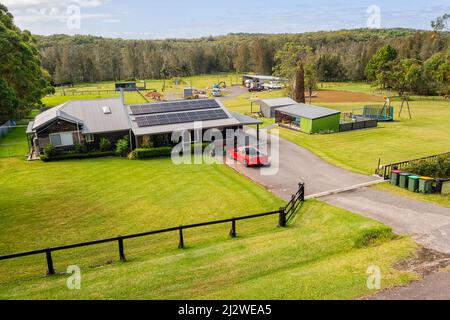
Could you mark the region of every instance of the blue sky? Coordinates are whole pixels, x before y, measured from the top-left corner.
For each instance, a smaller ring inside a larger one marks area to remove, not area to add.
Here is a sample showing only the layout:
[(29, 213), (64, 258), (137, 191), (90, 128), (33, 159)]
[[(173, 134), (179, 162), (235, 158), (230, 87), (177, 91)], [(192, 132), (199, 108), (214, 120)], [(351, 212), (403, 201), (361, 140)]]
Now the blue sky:
[[(27, 29), (36, 34), (52, 34), (57, 33), (76, 34), (90, 34), (108, 37), (117, 37), (139, 39), (184, 38), (193, 38), (212, 35), (221, 35), (234, 32), (261, 33), (298, 33), (311, 31), (365, 28), (370, 14), (366, 11), (370, 5), (376, 5), (381, 11), (380, 27), (384, 28), (399, 27), (423, 29), (430, 29), (430, 21), (450, 10), (450, 0), (421, 1), (415, 0), (372, 0), (368, 1), (292, 0), (230, 0), (226, 1), (208, 0), (131, 0), (127, 1), (107, 0), (0, 0), (0, 3), (5, 4), (15, 16), (16, 22), (21, 28)], [(77, 25), (78, 12), (81, 19)]]

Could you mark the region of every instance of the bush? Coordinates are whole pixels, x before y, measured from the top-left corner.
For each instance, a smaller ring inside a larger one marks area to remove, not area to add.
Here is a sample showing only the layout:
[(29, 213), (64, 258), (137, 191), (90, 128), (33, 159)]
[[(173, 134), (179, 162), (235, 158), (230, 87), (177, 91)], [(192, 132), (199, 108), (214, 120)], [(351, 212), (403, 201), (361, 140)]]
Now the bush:
[(367, 229), (361, 232), (361, 233), (355, 242), (355, 246), (358, 248), (362, 248), (376, 245), (385, 241), (395, 239), (396, 237), (391, 228), (387, 227), (380, 227), (382, 228)]
[(116, 146), (115, 154), (122, 157), (126, 156), (129, 150), (129, 143), (128, 136), (125, 136), (125, 137), (117, 141)]
[(434, 159), (428, 159), (417, 161), (406, 167), (404, 170), (419, 175), (423, 176), (427, 176), (435, 178), (446, 178), (450, 177), (450, 154), (446, 155), (441, 155)]
[(109, 139), (105, 138), (101, 138), (99, 145), (99, 148), (101, 152), (111, 151), (111, 143)]
[(52, 156), (52, 157), (45, 155), (46, 154), (40, 156), (40, 159), (44, 162), (58, 161), (65, 160), (71, 160), (78, 159), (78, 160), (94, 158), (107, 157), (114, 156), (114, 152), (110, 151), (106, 151), (108, 152), (96, 152), (80, 154), (67, 154)]
[(86, 145), (78, 144), (76, 144), (74, 150), (73, 154), (83, 154), (88, 152)]
[(44, 149), (44, 155), (48, 157), (51, 157), (55, 155), (56, 153), (55, 147), (51, 144), (47, 145)]
[(144, 159), (148, 159), (160, 157), (169, 157), (171, 156), (172, 148), (170, 147), (161, 147), (159, 148), (151, 148), (145, 149), (143, 148), (137, 149), (130, 153), (129, 158), (130, 159), (137, 159), (141, 160)]

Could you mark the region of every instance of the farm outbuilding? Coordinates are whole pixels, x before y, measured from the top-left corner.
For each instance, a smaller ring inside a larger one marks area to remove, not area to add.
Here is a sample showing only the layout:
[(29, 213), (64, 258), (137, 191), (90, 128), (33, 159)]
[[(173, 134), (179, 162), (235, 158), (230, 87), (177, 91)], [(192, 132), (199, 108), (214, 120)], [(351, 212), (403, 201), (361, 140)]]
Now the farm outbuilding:
[(252, 103), (260, 106), (260, 110), (264, 117), (271, 118), (275, 118), (275, 110), (279, 108), (291, 105), (297, 104), (297, 102), (290, 98), (286, 97), (285, 98), (263, 99), (257, 100), (253, 102)]
[(275, 114), (276, 122), (281, 126), (286, 127), (306, 133), (311, 134), (325, 132), (339, 132), (341, 113), (335, 110), (322, 107), (298, 103), (298, 104), (288, 106), (276, 109)]

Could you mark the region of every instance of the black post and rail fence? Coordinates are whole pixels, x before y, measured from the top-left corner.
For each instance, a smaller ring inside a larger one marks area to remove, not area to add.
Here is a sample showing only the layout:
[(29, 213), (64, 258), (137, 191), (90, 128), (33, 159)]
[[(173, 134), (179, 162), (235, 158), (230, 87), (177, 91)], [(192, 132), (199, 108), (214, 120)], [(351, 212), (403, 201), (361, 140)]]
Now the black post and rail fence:
[(286, 206), (275, 211), (268, 212), (225, 219), (187, 225), (139, 233), (102, 239), (98, 240), (42, 249), (31, 251), (0, 256), (0, 260), (7, 260), (36, 255), (45, 254), (47, 265), (47, 275), (54, 275), (56, 272), (53, 263), (52, 253), (54, 252), (102, 244), (106, 243), (117, 242), (118, 246), (119, 256), (120, 261), (126, 262), (124, 242), (125, 240), (165, 233), (174, 232), (179, 232), (179, 243), (178, 248), (183, 249), (185, 246), (183, 231), (184, 230), (221, 224), (231, 223), (231, 229), (229, 234), (231, 238), (237, 237), (237, 222), (252, 219), (275, 215), (278, 215), (278, 227), (286, 227), (287, 223), (291, 221), (302, 204), (305, 200), (305, 185), (300, 182), (298, 190)]
[(382, 177), (386, 180), (390, 179), (391, 174), (393, 169), (394, 170), (402, 170), (407, 167), (415, 163), (425, 160), (432, 160), (436, 159), (441, 156), (448, 155), (450, 155), (450, 151), (445, 153), (437, 154), (430, 156), (414, 159), (396, 163), (389, 164), (387, 165), (381, 166), (381, 158), (379, 161), (379, 166), (376, 171), (376, 174), (380, 175), (380, 177), (382, 173)]

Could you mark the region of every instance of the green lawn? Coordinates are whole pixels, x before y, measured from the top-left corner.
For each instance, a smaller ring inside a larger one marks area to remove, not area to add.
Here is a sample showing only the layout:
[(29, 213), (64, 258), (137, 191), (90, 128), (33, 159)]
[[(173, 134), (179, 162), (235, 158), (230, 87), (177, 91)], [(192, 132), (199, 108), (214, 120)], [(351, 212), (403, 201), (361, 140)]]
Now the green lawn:
[[(407, 111), (403, 114), (402, 118), (390, 123), (380, 123), (378, 129), (371, 129), (324, 135), (308, 135), (281, 128), (280, 135), (284, 138), (305, 147), (325, 160), (338, 166), (361, 173), (373, 174), (381, 157), (383, 164), (402, 161), (449, 151), (450, 147), (450, 103), (442, 100), (417, 100), (410, 103), (413, 116), (411, 121), (407, 116)], [(328, 104), (324, 106), (347, 112), (364, 104), (341, 104)], [(393, 103), (397, 114), (400, 106), (398, 102)]]
[(0, 158), (7, 157), (25, 157), (29, 151), (28, 146), (26, 139), (26, 127), (18, 127), (16, 128), (12, 128), (8, 134), (2, 138), (0, 138)]
[[(64, 299), (93, 298), (155, 299), (178, 298), (269, 298), (280, 299), (315, 298), (354, 298), (371, 293), (365, 286), (367, 266), (374, 264), (380, 266), (383, 271), (383, 287), (404, 283), (412, 279), (413, 275), (400, 272), (391, 267), (395, 262), (412, 254), (416, 247), (410, 239), (404, 238), (383, 242), (374, 247), (356, 248), (355, 243), (367, 229), (382, 228), (380, 223), (316, 201), (309, 201), (291, 226), (285, 229), (276, 228), (277, 216), (237, 223), (238, 239), (228, 240), (229, 225), (187, 231), (184, 238), (188, 249), (178, 250), (177, 233), (125, 241), (125, 250), (129, 263), (117, 262), (117, 248), (115, 243), (57, 253), (53, 254), (56, 270), (62, 274), (69, 265), (78, 264), (82, 270), (82, 290), (74, 292), (65, 287), (66, 275), (61, 274), (52, 278), (43, 277), (45, 270), (45, 257), (39, 256), (0, 262), (0, 299), (60, 298)], [(2, 159), (0, 163), (0, 182), (2, 189), (0, 196), (0, 254), (8, 253), (149, 230), (276, 209), (285, 204), (282, 200), (223, 165), (174, 166), (169, 159), (145, 161), (133, 161), (122, 159), (102, 159), (51, 163), (29, 162), (17, 159)]]

